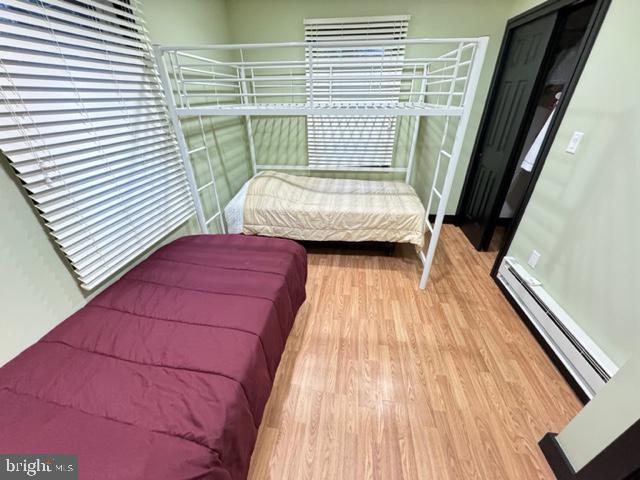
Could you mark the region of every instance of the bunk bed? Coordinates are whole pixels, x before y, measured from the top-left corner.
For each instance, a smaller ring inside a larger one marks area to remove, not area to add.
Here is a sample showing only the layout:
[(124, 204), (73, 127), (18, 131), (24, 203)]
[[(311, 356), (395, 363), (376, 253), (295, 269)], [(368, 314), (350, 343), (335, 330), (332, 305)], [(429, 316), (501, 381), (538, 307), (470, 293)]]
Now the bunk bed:
[[(420, 38), (397, 40), (373, 40), (172, 46), (155, 46), (154, 51), (170, 114), (187, 173), (199, 223), (203, 232), (210, 232), (215, 221), (223, 233), (226, 227), (216, 185), (214, 160), (202, 118), (212, 116), (238, 116), (244, 119), (252, 166), (253, 177), (230, 202), (225, 216), (235, 232), (240, 225), (243, 233), (286, 237), (303, 240), (375, 240), (413, 243), (423, 266), (419, 287), (425, 288), (430, 271), (486, 50), (488, 37), (474, 38)], [(283, 164), (281, 159), (259, 159), (254, 141), (253, 119), (259, 116), (301, 116), (307, 118), (307, 128), (315, 132), (332, 131), (347, 142), (340, 163), (323, 161), (322, 145), (308, 142), (309, 158), (307, 164)], [(386, 141), (387, 152), (401, 142), (399, 131), (388, 139), (373, 120), (370, 135), (363, 138), (362, 128), (353, 128), (359, 118), (388, 119), (395, 125), (399, 117), (415, 118), (402, 141), (408, 146), (406, 158), (381, 163), (380, 150), (372, 147)], [(423, 204), (412, 187), (418, 138), (431, 128), (437, 138), (428, 142), (431, 153), (429, 186)], [(356, 182), (339, 179), (317, 179), (317, 175), (328, 174), (385, 174), (392, 177), (403, 176), (405, 182), (372, 180)], [(209, 175), (207, 182), (196, 182), (192, 162), (194, 155), (206, 153)], [(201, 141), (199, 146), (190, 148), (184, 123), (188, 119), (198, 119)], [(215, 211), (207, 213), (202, 199), (210, 194)], [(305, 179), (295, 180), (279, 171), (306, 175)], [(427, 232), (430, 237), (425, 251), (422, 240)], [(354, 233), (356, 226), (362, 226), (361, 235)], [(300, 201), (301, 197), (310, 201), (305, 207)], [(318, 123), (330, 129), (317, 129)]]

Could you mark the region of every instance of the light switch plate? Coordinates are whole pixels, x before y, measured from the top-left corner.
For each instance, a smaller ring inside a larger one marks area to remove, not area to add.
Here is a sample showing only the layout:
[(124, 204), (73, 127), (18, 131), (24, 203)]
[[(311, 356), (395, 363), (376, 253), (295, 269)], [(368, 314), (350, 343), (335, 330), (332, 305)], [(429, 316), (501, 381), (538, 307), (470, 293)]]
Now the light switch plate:
[(527, 263), (531, 268), (535, 268), (541, 256), (541, 255), (538, 251), (534, 250), (533, 250), (529, 258)]
[(585, 133), (581, 132), (575, 131), (572, 136), (567, 146), (566, 151), (568, 153), (575, 154), (578, 146), (584, 134)]

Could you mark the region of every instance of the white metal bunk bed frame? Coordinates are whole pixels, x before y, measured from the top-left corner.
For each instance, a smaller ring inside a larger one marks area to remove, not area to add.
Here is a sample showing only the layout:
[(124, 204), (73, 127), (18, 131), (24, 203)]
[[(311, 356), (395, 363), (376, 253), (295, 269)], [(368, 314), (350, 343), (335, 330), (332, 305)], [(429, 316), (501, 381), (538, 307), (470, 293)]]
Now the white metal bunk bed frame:
[[(442, 138), (426, 208), (425, 227), (431, 234), (426, 254), (422, 249), (417, 253), (424, 266), (419, 285), (424, 290), (430, 272), (484, 59), (489, 37), (472, 38), (423, 38), (383, 41), (348, 41), (170, 46), (154, 45), (154, 52), (170, 115), (184, 163), (201, 231), (208, 233), (210, 224), (218, 218), (223, 233), (225, 229), (212, 161), (202, 120), (203, 116), (244, 116), (253, 173), (263, 170), (285, 170), (405, 173), (405, 182), (409, 183), (412, 177), (421, 117), (443, 117)], [(364, 164), (325, 168), (294, 165), (266, 165), (257, 163), (251, 116), (306, 116), (311, 115), (345, 117), (368, 116), (415, 116), (406, 167), (368, 167)], [(404, 57), (399, 64), (384, 59), (385, 49), (403, 48), (428, 44), (437, 48), (455, 44), (454, 49), (433, 57)], [(292, 49), (304, 49), (304, 60), (245, 60), (246, 52), (267, 49)], [(181, 118), (198, 117), (203, 145), (190, 151), (184, 134)], [(197, 185), (191, 162), (191, 155), (205, 150), (210, 180), (202, 186)], [(207, 188), (211, 189), (216, 212), (206, 219), (200, 195)], [(450, 151), (445, 150), (451, 119), (458, 117)], [(355, 87), (346, 98), (337, 98), (332, 92), (334, 85), (344, 90), (345, 85)], [(314, 65), (329, 66), (329, 75), (314, 75)], [(442, 187), (438, 182), (443, 158), (448, 161)], [(438, 200), (435, 222), (429, 220), (435, 195)], [(233, 59), (217, 60), (211, 52), (222, 52)], [(332, 51), (332, 60), (323, 61), (323, 52)], [(344, 54), (344, 60), (335, 60), (336, 50)], [(364, 79), (361, 73), (370, 66), (372, 72)], [(262, 102), (267, 98), (276, 98), (276, 103)], [(428, 102), (435, 96), (438, 102)]]

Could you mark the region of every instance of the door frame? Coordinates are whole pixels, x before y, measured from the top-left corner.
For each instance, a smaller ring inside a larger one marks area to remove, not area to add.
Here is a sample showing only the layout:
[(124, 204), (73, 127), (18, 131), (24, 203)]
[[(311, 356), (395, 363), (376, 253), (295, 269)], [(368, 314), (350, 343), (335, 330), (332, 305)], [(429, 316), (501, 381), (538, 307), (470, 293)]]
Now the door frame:
[(489, 217), (481, 227), (481, 233), (477, 243), (467, 234), (469, 242), (479, 251), (486, 251), (489, 247), (493, 233), (500, 220), (500, 211), (507, 196), (511, 181), (517, 168), (517, 156), (513, 154), (520, 151), (527, 135), (527, 128), (535, 111), (536, 106), (534, 100), (543, 87), (544, 77), (540, 72), (547, 68), (550, 62), (551, 53), (548, 47), (556, 41), (560, 16), (557, 10), (549, 10), (537, 15), (533, 15), (523, 21), (516, 21), (519, 17), (512, 18), (508, 21), (491, 82), (489, 92), (472, 152), (456, 214), (458, 221), (458, 226), (465, 230), (466, 219), (463, 211), (473, 203), (473, 196), (476, 191), (475, 181), (481, 167), (483, 150), (486, 138), (489, 133), (494, 115), (498, 113), (496, 104), (501, 87), (501, 83), (505, 75), (510, 49), (518, 29), (549, 15), (555, 15), (548, 41), (545, 46), (536, 77), (532, 83), (530, 93), (525, 100), (524, 111), (509, 153), (504, 170), (496, 187), (495, 199), (490, 206)]
[[(539, 154), (531, 173), (531, 178), (521, 203), (516, 210), (505, 235), (505, 239), (500, 249), (490, 275), (495, 278), (501, 262), (508, 251), (541, 172), (547, 156), (571, 99), (604, 19), (611, 0), (595, 0), (594, 11), (586, 32), (575, 69), (565, 88), (557, 106), (546, 136), (541, 146)], [(515, 29), (525, 24), (569, 6), (581, 4), (583, 0), (549, 0), (508, 20), (490, 85), (487, 100), (484, 107), (465, 178), (456, 214), (456, 223), (460, 226), (462, 219), (462, 210), (471, 192), (471, 182), (477, 171), (480, 163), (479, 153), (488, 128), (490, 119), (497, 96), (498, 84), (502, 75)], [(492, 217), (489, 221), (495, 227), (499, 220), (497, 216), (507, 194), (511, 182), (505, 180), (499, 188), (497, 198), (502, 200), (496, 202)], [(513, 151), (520, 152), (523, 146), (527, 132), (525, 128), (521, 128), (516, 138)], [(511, 179), (515, 170), (515, 160), (511, 157), (507, 178)], [(535, 106), (530, 101), (524, 118), (531, 119)], [(533, 91), (537, 93), (542, 87), (543, 78), (537, 78)], [(559, 32), (555, 31), (552, 35), (552, 41)], [(549, 51), (543, 65), (549, 61)]]

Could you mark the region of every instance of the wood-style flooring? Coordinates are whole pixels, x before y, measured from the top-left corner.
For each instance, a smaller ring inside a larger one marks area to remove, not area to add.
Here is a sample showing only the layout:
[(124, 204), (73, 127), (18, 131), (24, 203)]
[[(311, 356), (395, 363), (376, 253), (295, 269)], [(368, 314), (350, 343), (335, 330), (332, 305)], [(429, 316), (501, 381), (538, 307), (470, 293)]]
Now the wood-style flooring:
[(581, 404), (488, 275), (495, 255), (475, 252), (457, 227), (444, 226), (429, 284), (424, 292), (417, 288), (420, 265), (410, 246), (399, 246), (392, 257), (379, 252), (339, 251), (313, 247), (309, 254), (308, 300), (299, 313), (277, 375), (252, 458), (250, 479), (298, 480), (309, 479), (353, 480), (438, 479), (552, 479), (552, 474), (536, 444), (546, 431), (558, 431), (581, 409)]

